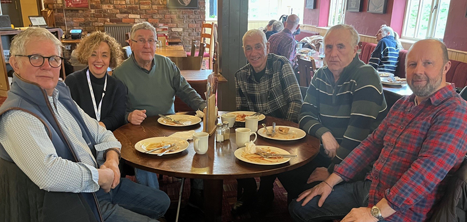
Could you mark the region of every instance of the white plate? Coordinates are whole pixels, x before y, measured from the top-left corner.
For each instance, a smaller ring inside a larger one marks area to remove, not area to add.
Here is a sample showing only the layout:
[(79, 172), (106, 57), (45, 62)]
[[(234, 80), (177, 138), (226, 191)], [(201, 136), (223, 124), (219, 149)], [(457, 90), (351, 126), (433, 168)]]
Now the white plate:
[[(250, 116), (254, 114), (256, 112), (250, 111), (234, 111), (236, 112), (232, 112), (228, 113), (231, 114), (236, 115), (237, 119), (236, 117), (236, 122), (245, 122), (244, 118), (242, 121), (238, 120), (239, 115), (241, 115)], [(266, 118), (264, 114), (260, 114), (262, 115), (258, 115), (258, 120), (261, 121), (265, 119)]]
[(166, 115), (169, 117), (177, 121), (179, 121), (184, 124), (182, 125), (180, 125), (173, 122), (169, 120), (167, 120), (161, 117), (156, 121), (161, 124), (167, 126), (179, 127), (183, 127), (195, 125), (201, 122), (201, 119), (198, 117), (190, 115)]
[(399, 86), (406, 85), (407, 83), (406, 81), (402, 81), (390, 82), (386, 81), (382, 81), (381, 80), (382, 84), (387, 85)]
[[(187, 149), (189, 145), (187, 141), (181, 138), (171, 137), (151, 137), (153, 138), (148, 138), (140, 141), (135, 144), (135, 149), (138, 151), (143, 153), (147, 151), (155, 148), (164, 146), (170, 144), (175, 143), (175, 148), (177, 148), (173, 151), (169, 152), (163, 155), (173, 154), (181, 152)], [(160, 149), (162, 150), (157, 150), (153, 152), (148, 153), (153, 155), (161, 153), (165, 151), (165, 149)], [(172, 147), (168, 149), (174, 149), (174, 147)]]
[[(287, 162), (291, 159), (289, 158), (279, 158), (281, 159), (264, 158), (262, 157), (257, 154), (245, 154), (244, 151), (245, 147), (237, 149), (234, 153), (235, 157), (240, 160), (249, 163), (259, 165), (277, 165), (282, 164)], [(264, 150), (268, 150), (273, 153), (282, 154), (290, 154), (288, 151), (278, 148), (270, 146), (256, 146), (256, 148), (261, 148)]]
[[(305, 137), (306, 136), (306, 132), (298, 128), (286, 126), (276, 126), (276, 133), (274, 137), (269, 136), (267, 135), (264, 127), (260, 129), (257, 131), (258, 135), (262, 136), (262, 137), (274, 140), (285, 141), (292, 141), (301, 139)], [(284, 132), (284, 134), (279, 132), (279, 128), (287, 128), (290, 130), (285, 134)], [(267, 128), (270, 133), (272, 129), (272, 126), (268, 126)]]
[(385, 72), (378, 72), (379, 76), (382, 77), (387, 77), (394, 76), (394, 74)]

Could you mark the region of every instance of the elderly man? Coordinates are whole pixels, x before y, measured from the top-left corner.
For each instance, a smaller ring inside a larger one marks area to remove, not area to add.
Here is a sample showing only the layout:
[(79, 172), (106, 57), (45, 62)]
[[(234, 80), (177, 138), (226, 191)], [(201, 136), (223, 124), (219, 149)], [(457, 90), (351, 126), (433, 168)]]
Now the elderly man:
[(189, 85), (176, 66), (169, 58), (155, 54), (157, 34), (155, 29), (149, 22), (144, 22), (133, 25), (130, 34), (130, 46), (133, 53), (130, 57), (114, 70), (114, 76), (125, 84), (128, 88), (129, 105), (127, 108), (127, 121), (138, 126), (148, 116), (156, 116), (159, 114), (170, 114), (174, 113), (174, 105), (175, 95), (179, 96), (188, 105), (195, 110), (199, 109), (203, 110), (205, 106), (205, 102), (195, 90)]
[(377, 34), (378, 43), (375, 49), (372, 53), (369, 61), (369, 65), (373, 66), (376, 70), (382, 72), (395, 73), (398, 61), (399, 53), (401, 49), (398, 44), (398, 40), (395, 39), (395, 33), (391, 27), (384, 25), (383, 24)]
[(294, 38), (293, 33), (299, 29), (299, 22), (300, 20), (298, 16), (293, 14), (288, 16), (286, 21), (284, 25), (284, 29), (282, 31), (271, 36), (268, 41), (270, 45), (270, 53), (272, 53), (286, 57), (294, 66), (295, 62), (296, 46), (297, 42)]
[[(128, 88), (128, 101), (126, 118), (128, 122), (139, 126), (147, 116), (156, 116), (159, 114), (170, 114), (174, 113), (174, 106), (175, 94), (179, 97), (194, 110), (202, 110), (207, 106), (205, 102), (195, 90), (190, 85), (180, 73), (179, 69), (169, 58), (155, 54), (156, 48), (156, 40), (157, 36), (155, 28), (148, 22), (134, 24), (130, 32), (130, 46), (132, 50), (132, 55), (114, 70), (114, 76), (125, 84)], [(152, 173), (136, 168), (135, 172), (138, 182), (154, 188), (160, 188), (156, 174)], [(197, 200), (191, 202), (200, 202), (202, 190), (202, 180), (191, 180), (197, 182), (191, 186), (196, 188)], [(195, 195), (189, 196), (193, 199)], [(201, 202), (196, 205), (202, 205)]]
[[(358, 58), (357, 54), (359, 35), (353, 27), (348, 25), (337, 25), (330, 28), (324, 37), (326, 67), (319, 69), (313, 78), (307, 92), (299, 117), (299, 127), (309, 134), (319, 138), (322, 143), (321, 151), (310, 163), (293, 171), (281, 174), (279, 179), (288, 192), (289, 202), (310, 185), (306, 184), (325, 180), (333, 170), (335, 165), (343, 159), (380, 124), (387, 112), (387, 106), (382, 92), (382, 88), (379, 76), (371, 66), (365, 64)], [(371, 166), (359, 172), (358, 178), (363, 179)]]
[[(245, 110), (261, 112), (263, 114), (296, 122), (302, 103), (302, 98), (299, 86), (290, 64), (286, 58), (269, 53), (269, 44), (267, 43), (265, 34), (260, 30), (248, 30), (243, 37), (243, 49), (249, 64), (241, 68), (235, 75), (237, 95), (236, 98), (236, 106), (237, 110)], [(240, 189), (243, 188), (243, 196), (238, 198), (239, 200), (233, 208), (233, 213), (240, 213), (245, 209), (249, 209), (256, 196), (256, 183), (254, 178), (238, 180)], [(264, 202), (258, 205), (266, 209), (271, 204), (274, 197), (272, 188), (276, 176), (270, 176), (262, 177), (259, 192), (259, 200)]]
[[(292, 217), (297, 221), (314, 221), (345, 217), (341, 222), (354, 221), (424, 221), (430, 217), (430, 210), (443, 194), (446, 187), (445, 178), (447, 174), (455, 172), (461, 164), (467, 151), (466, 141), (467, 131), (467, 104), (456, 92), (453, 86), (446, 83), (446, 74), (451, 66), (445, 45), (437, 40), (421, 40), (413, 45), (409, 50), (406, 61), (407, 81), (414, 95), (404, 97), (397, 101), (379, 127), (352, 152), (342, 162), (326, 180), (313, 188), (302, 193), (289, 207)], [(343, 180), (348, 181), (367, 165), (375, 160), (371, 173), (363, 181), (340, 184)]]
[[(154, 221), (164, 215), (170, 204), (168, 196), (161, 191), (137, 184), (125, 179), (121, 179), (118, 166), (121, 146), (111, 132), (106, 130), (94, 119), (90, 117), (72, 101), (69, 90), (64, 83), (58, 80), (62, 61), (60, 41), (47, 30), (42, 28), (29, 28), (17, 35), (12, 42), (10, 63), (15, 72), (11, 89), (5, 102), (0, 109), (1, 116), (0, 123), (0, 155), (2, 159), (13, 162), (21, 169), (20, 173), (25, 175), (33, 182), (18, 181), (16, 176), (0, 180), (4, 188), (7, 181), (23, 186), (28, 183), (40, 189), (47, 196), (49, 192), (56, 194), (76, 193), (85, 198), (61, 204), (55, 202), (53, 206), (46, 206), (38, 199), (38, 208), (32, 207), (26, 212), (37, 211), (39, 216), (52, 208), (58, 217), (67, 209), (82, 205), (94, 212), (89, 217), (96, 221)], [(62, 218), (62, 220), (72, 220), (77, 218)], [(12, 209), (19, 206), (6, 205)], [(33, 221), (38, 219), (29, 218), (24, 220)], [(84, 217), (77, 212), (77, 217)]]

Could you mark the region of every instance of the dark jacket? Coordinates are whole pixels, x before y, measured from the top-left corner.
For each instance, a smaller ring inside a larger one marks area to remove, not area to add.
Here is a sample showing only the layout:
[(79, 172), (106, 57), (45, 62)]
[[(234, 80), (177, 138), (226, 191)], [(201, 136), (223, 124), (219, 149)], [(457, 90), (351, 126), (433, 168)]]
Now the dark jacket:
[[(2, 162), (5, 167), (0, 167), (1, 174), (0, 181), (0, 199), (3, 205), (0, 205), (0, 215), (5, 215), (6, 219), (2, 221), (33, 221), (54, 221), (50, 218), (55, 215), (62, 215), (61, 220), (67, 220), (77, 218), (88, 218), (82, 221), (92, 221), (101, 220), (98, 207), (97, 199), (93, 193), (82, 193), (76, 194), (61, 192), (49, 192), (42, 190), (29, 179), (14, 163), (4, 148), (0, 144), (0, 159), (6, 160)], [(0, 108), (0, 115), (10, 110), (21, 110), (30, 113), (42, 121), (55, 148), (58, 156), (74, 162), (78, 162), (73, 150), (70, 146), (71, 143), (67, 137), (62, 131), (53, 112), (46, 93), (39, 85), (27, 81), (15, 74), (13, 78), (12, 86), (8, 94), (8, 98)], [(95, 142), (91, 135), (82, 118), (76, 105), (71, 98), (68, 88), (64, 83), (60, 81), (55, 88), (59, 91), (59, 101), (72, 113), (81, 129), (83, 137), (89, 145), (94, 156), (96, 152), (94, 146)], [(63, 215), (64, 211), (59, 208), (70, 208), (76, 210), (69, 212), (68, 216)], [(61, 201), (70, 198), (75, 201), (59, 202), (50, 200), (52, 196)], [(19, 215), (27, 215), (25, 219)], [(34, 205), (22, 204), (28, 202)], [(11, 164), (6, 163), (8, 160)]]
[(449, 184), (445, 193), (441, 200), (434, 209), (433, 215), (430, 221), (433, 222), (456, 222), (466, 221), (467, 201), (467, 162), (465, 158), (463, 163), (456, 173), (450, 179)]

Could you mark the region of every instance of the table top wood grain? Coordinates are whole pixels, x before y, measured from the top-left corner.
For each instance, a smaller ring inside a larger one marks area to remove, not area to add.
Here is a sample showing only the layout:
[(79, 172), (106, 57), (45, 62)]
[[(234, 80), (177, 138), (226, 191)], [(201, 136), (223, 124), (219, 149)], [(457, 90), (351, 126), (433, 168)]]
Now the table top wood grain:
[[(292, 154), (298, 155), (287, 163), (272, 166), (256, 165), (240, 161), (233, 155), (237, 148), (235, 141), (235, 132), (233, 128), (231, 130), (230, 140), (219, 143), (215, 142), (215, 135), (209, 137), (209, 148), (206, 154), (200, 155), (195, 153), (192, 140), (189, 143), (188, 149), (180, 153), (159, 157), (155, 155), (144, 154), (135, 150), (134, 145), (139, 141), (147, 138), (154, 137), (168, 136), (176, 132), (188, 130), (202, 131), (202, 122), (194, 126), (180, 128), (164, 126), (157, 122), (158, 117), (147, 117), (140, 126), (129, 124), (123, 126), (114, 131), (114, 135), (122, 143), (122, 157), (132, 165), (139, 168), (153, 172), (173, 176), (190, 178), (211, 179), (217, 180), (221, 179), (242, 178), (246, 178), (276, 174), (297, 168), (312, 160), (319, 151), (320, 141), (315, 137), (308, 135), (304, 138), (296, 141), (277, 141), (264, 138), (258, 135), (258, 138), (255, 144), (278, 147), (288, 151)], [(278, 125), (282, 125), (298, 127), (298, 124), (288, 121), (268, 116), (264, 121), (267, 125), (271, 125), (273, 121)]]
[(184, 50), (183, 45), (167, 45), (169, 46), (161, 47), (157, 47), (156, 50), (155, 54), (162, 55), (168, 57), (187, 57), (187, 55), (185, 51)]

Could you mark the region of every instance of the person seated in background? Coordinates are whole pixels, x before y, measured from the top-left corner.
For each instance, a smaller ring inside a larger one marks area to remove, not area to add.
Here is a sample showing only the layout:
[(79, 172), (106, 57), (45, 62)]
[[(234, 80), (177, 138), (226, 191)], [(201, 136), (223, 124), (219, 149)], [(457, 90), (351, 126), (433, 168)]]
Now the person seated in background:
[(277, 20), (272, 19), (274, 20), (270, 20), (267, 25), (263, 30), (264, 33), (268, 33), (266, 32), (271, 31), (273, 30), (273, 23)]
[(82, 39), (75, 51), (78, 59), (80, 63), (89, 65), (84, 69), (70, 74), (64, 81), (70, 89), (71, 95), (74, 101), (90, 116), (98, 120), (101, 125), (107, 129), (112, 131), (125, 124), (125, 116), (127, 96), (127, 88), (121, 81), (109, 75), (107, 72), (108, 67), (114, 68), (121, 63), (122, 54), (121, 46), (114, 38), (107, 34), (99, 31), (96, 31)]
[[(295, 198), (304, 190), (314, 185), (318, 181), (323, 181), (332, 173), (335, 165), (339, 163), (379, 125), (387, 113), (387, 108), (379, 76), (372, 67), (363, 63), (357, 55), (359, 36), (354, 27), (347, 25), (337, 25), (330, 28), (324, 36), (325, 61), (327, 65), (316, 72), (307, 91), (299, 116), (299, 126), (307, 133), (320, 139), (322, 144), (318, 155), (307, 164), (295, 170), (280, 174), (279, 179), (288, 193), (288, 202)], [(371, 167), (369, 166), (358, 173), (357, 179), (363, 179)]]
[[(177, 66), (167, 57), (155, 54), (157, 33), (155, 28), (149, 22), (141, 22), (133, 25), (130, 32), (130, 46), (132, 51), (132, 55), (113, 71), (113, 76), (123, 82), (128, 88), (128, 104), (125, 116), (125, 120), (135, 125), (140, 125), (147, 116), (156, 116), (159, 114), (171, 114), (175, 113), (174, 108), (175, 95), (179, 97), (194, 110), (202, 110), (206, 107), (206, 103), (201, 97), (190, 85), (181, 74)], [(138, 182), (155, 188), (159, 187), (158, 179), (156, 174), (136, 168), (135, 172)], [(194, 195), (190, 195), (190, 199), (196, 196), (198, 200), (193, 200), (197, 206), (203, 205), (200, 202), (203, 186), (202, 180), (194, 179), (191, 190)]]
[(398, 61), (399, 53), (401, 49), (398, 43), (398, 41), (395, 37), (395, 33), (391, 27), (383, 25), (378, 32), (376, 36), (377, 36), (378, 43), (376, 47), (372, 53), (368, 64), (374, 67), (377, 71), (382, 72), (395, 73)]
[[(451, 66), (445, 45), (437, 40), (430, 39), (417, 41), (409, 50), (406, 61), (407, 82), (413, 93), (398, 100), (378, 128), (347, 156), (327, 179), (311, 189), (305, 191), (289, 205), (289, 212), (295, 221), (318, 221), (344, 218), (341, 222), (356, 221), (424, 221), (430, 218), (433, 205), (440, 200), (446, 190), (447, 175), (455, 172), (461, 165), (467, 151), (466, 136), (467, 138), (467, 104), (456, 92), (453, 86), (446, 82), (446, 74)], [(348, 181), (374, 160), (373, 168), (364, 181), (338, 184), (343, 181)]]
[[(296, 122), (303, 101), (299, 86), (291, 65), (285, 57), (276, 55), (268, 52), (269, 48), (265, 34), (260, 30), (254, 29), (246, 32), (243, 37), (243, 49), (246, 57), (249, 63), (236, 72), (235, 76), (236, 90), (236, 109), (242, 111), (255, 111), (267, 115)], [(252, 207), (256, 200), (256, 194), (257, 186), (254, 178), (238, 179), (238, 188), (243, 190), (243, 194), (238, 199), (232, 210), (233, 214), (239, 214)], [(274, 198), (273, 185), (276, 175), (261, 177), (260, 188), (258, 192), (260, 210), (267, 210), (272, 204)]]
[(293, 67), (295, 67), (295, 60), (296, 48), (297, 42), (292, 34), (300, 28), (299, 22), (300, 20), (298, 16), (294, 14), (288, 16), (286, 21), (284, 25), (284, 29), (282, 31), (271, 36), (268, 41), (269, 45), (269, 52), (278, 55), (284, 56), (289, 60)]
[(266, 38), (269, 39), (271, 35), (275, 34), (282, 31), (284, 28), (283, 23), (279, 21), (275, 21), (272, 26), (272, 29), (271, 30), (266, 32), (265, 35), (266, 33)]
[[(6, 100), (0, 108), (0, 152), (1, 158), (15, 163), (37, 187), (47, 192), (78, 193), (83, 197), (82, 202), (71, 202), (64, 206), (59, 205), (51, 206), (54, 210), (82, 205), (89, 208), (95, 221), (155, 221), (164, 215), (170, 204), (170, 198), (162, 191), (138, 184), (126, 179), (120, 179), (119, 162), (121, 145), (113, 134), (84, 112), (72, 99), (68, 87), (59, 78), (62, 60), (61, 55), (63, 46), (60, 41), (46, 29), (30, 27), (15, 36), (11, 44), (11, 54), (10, 63), (15, 71), (13, 83)], [(38, 205), (39, 209), (29, 209), (28, 213), (35, 210), (51, 210)], [(2, 187), (6, 187), (6, 181), (2, 180)]]

